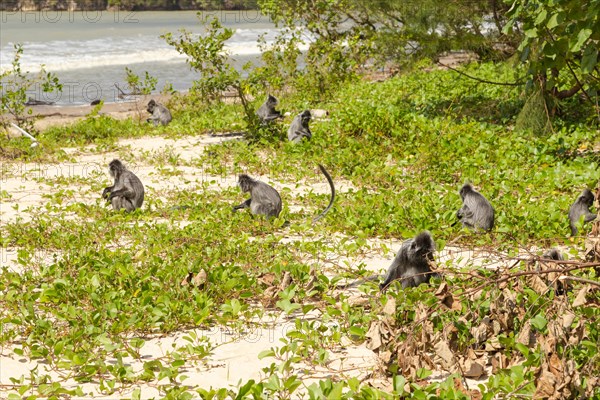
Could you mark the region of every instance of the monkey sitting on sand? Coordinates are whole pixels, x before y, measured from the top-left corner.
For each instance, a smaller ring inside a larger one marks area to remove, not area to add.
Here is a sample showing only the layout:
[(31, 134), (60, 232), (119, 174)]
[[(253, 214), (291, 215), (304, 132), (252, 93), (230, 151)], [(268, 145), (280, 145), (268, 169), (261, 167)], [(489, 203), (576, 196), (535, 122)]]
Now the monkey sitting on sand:
[(147, 105), (147, 110), (152, 116), (146, 120), (148, 122), (152, 122), (156, 127), (160, 124), (164, 126), (168, 125), (172, 118), (169, 110), (163, 105), (157, 102), (152, 98)]

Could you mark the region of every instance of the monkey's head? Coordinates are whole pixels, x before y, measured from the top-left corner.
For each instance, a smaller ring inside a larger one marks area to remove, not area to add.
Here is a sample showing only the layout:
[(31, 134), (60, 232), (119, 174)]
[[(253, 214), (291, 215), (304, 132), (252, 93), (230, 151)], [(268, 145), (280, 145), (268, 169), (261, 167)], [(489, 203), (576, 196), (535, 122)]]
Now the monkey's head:
[(300, 115), (301, 118), (303, 123), (305, 123), (309, 122), (312, 118), (312, 116), (309, 110), (304, 110)]
[(147, 111), (152, 114), (155, 108), (157, 103), (156, 103), (154, 99), (151, 99), (148, 104), (147, 107)]
[(459, 192), (460, 196), (463, 201), (466, 196), (466, 195), (474, 192), (474, 190), (473, 186), (469, 183), (465, 183), (462, 187)]
[(248, 192), (253, 188), (256, 183), (256, 181), (246, 174), (240, 174), (238, 178), (238, 185), (243, 192)]
[(564, 260), (564, 258), (561, 252), (558, 250), (554, 248), (550, 250), (542, 255), (542, 258), (556, 260)]
[(595, 198), (594, 194), (590, 190), (586, 188), (586, 190), (585, 188), (580, 196), (581, 201), (585, 204), (589, 206), (591, 206), (593, 203), (595, 199)]
[(122, 162), (117, 159), (113, 159), (109, 164), (109, 172), (110, 174), (113, 178), (119, 175), (126, 169)]
[(269, 94), (267, 100), (267, 104), (274, 106), (278, 105), (278, 99), (273, 96)]
[(412, 256), (416, 256), (433, 260), (433, 254), (435, 251), (435, 243), (431, 235), (428, 231), (424, 231), (415, 236), (411, 244), (409, 251)]

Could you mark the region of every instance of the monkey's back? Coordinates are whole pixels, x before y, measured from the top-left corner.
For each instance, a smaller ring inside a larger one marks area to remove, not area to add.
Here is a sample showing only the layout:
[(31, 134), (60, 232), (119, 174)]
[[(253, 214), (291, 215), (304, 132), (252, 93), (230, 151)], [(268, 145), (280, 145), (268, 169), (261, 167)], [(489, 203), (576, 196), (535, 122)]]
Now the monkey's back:
[(169, 110), (165, 107), (161, 105), (161, 111), (163, 115), (162, 116), (161, 120), (161, 124), (166, 126), (167, 125), (172, 121), (172, 116)]
[(126, 187), (134, 192), (134, 196), (132, 202), (136, 209), (142, 206), (144, 200), (144, 196), (145, 192), (144, 187), (140, 179), (132, 172), (127, 170), (123, 174), (124, 187)]
[(467, 224), (471, 224), (472, 226), (486, 230), (490, 230), (494, 227), (495, 211), (490, 202), (481, 194), (478, 192), (474, 191), (464, 198), (464, 204), (473, 212), (473, 216), (471, 218), (464, 221)]
[(258, 180), (251, 191), (251, 199), (250, 208), (252, 213), (255, 214), (278, 217), (282, 209), (282, 201), (278, 192), (271, 186)]
[(598, 216), (590, 211), (590, 206), (593, 204), (594, 198), (593, 194), (591, 199), (585, 197), (585, 191), (584, 194), (579, 196), (575, 202), (571, 206), (568, 213), (569, 223), (571, 230), (572, 235), (574, 236), (578, 234), (578, 230), (577, 225), (582, 217), (584, 217), (584, 222), (591, 222)]

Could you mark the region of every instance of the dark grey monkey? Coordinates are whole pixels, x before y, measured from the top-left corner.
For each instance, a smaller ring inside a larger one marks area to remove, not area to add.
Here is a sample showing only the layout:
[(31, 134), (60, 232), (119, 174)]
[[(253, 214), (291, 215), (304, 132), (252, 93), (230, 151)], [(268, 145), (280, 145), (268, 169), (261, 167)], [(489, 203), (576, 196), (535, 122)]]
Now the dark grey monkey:
[(147, 110), (152, 116), (146, 120), (148, 122), (152, 122), (157, 127), (160, 123), (164, 126), (168, 125), (172, 118), (170, 111), (163, 105), (157, 102), (152, 98), (147, 105)]
[(423, 231), (413, 238), (403, 242), (395, 258), (389, 268), (385, 277), (384, 282), (380, 284), (379, 288), (384, 293), (392, 282), (399, 279), (402, 279), (402, 288), (415, 287), (423, 283), (428, 283), (431, 277), (441, 277), (438, 273), (433, 272), (430, 267), (430, 264), (433, 260), (433, 254), (435, 251), (435, 243), (431, 235), (428, 231)]
[(301, 141), (303, 137), (307, 137), (306, 138), (311, 140), (312, 134), (309, 128), (309, 123), (312, 117), (312, 116), (309, 110), (305, 110), (294, 118), (288, 130), (288, 140), (297, 143)]
[(477, 228), (488, 231), (492, 229), (494, 225), (494, 209), (488, 200), (481, 194), (475, 190), (471, 184), (467, 183), (460, 189), (459, 193), (463, 202), (463, 206), (458, 210), (456, 216), (462, 223), (465, 226), (472, 229)]
[(239, 209), (250, 208), (252, 214), (255, 214), (278, 217), (282, 209), (282, 201), (280, 196), (276, 189), (266, 183), (256, 180), (245, 174), (240, 174), (238, 180), (238, 184), (241, 190), (245, 193), (250, 193), (250, 198), (239, 205), (233, 208), (234, 211)]
[(579, 223), (581, 218), (583, 217), (583, 222), (586, 223), (593, 221), (597, 215), (591, 212), (590, 208), (593, 204), (595, 197), (593, 193), (589, 189), (585, 188), (582, 193), (570, 207), (568, 215), (570, 223), (571, 232), (572, 236), (576, 236), (578, 233), (578, 229), (577, 227)]
[(542, 258), (547, 259), (561, 261), (565, 260), (562, 254), (558, 249), (554, 248), (553, 248), (542, 255)]
[(139, 178), (132, 172), (127, 169), (120, 160), (114, 159), (109, 164), (109, 173), (114, 179), (114, 185), (110, 187), (106, 187), (101, 196), (111, 202), (113, 209), (117, 210), (124, 209), (129, 212), (141, 207), (144, 199), (144, 187)]
[[(240, 174), (238, 180), (238, 184), (241, 190), (246, 193), (250, 193), (251, 197), (247, 200), (239, 205), (233, 208), (234, 211), (239, 209), (250, 208), (252, 214), (255, 214), (278, 217), (282, 209), (282, 203), (281, 198), (276, 189), (265, 183), (254, 179), (245, 174)], [(335, 189), (333, 181), (330, 175), (320, 163), (319, 168), (325, 176), (331, 188), (331, 199), (326, 209), (313, 219), (313, 223), (322, 218), (331, 208), (335, 199)]]
[(278, 104), (278, 100), (273, 96), (269, 94), (267, 99), (259, 108), (256, 113), (256, 114), (262, 123), (268, 122), (282, 117), (281, 112), (274, 109)]

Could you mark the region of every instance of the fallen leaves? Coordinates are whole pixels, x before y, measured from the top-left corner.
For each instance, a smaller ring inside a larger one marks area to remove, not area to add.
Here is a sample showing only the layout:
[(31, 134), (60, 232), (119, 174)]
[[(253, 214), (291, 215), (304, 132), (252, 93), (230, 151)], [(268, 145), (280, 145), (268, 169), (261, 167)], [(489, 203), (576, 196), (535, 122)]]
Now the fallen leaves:
[[(394, 368), (394, 372), (412, 379), (413, 384), (420, 382), (419, 371), (426, 369), (456, 374), (463, 378), (482, 380), (493, 374), (524, 382), (520, 389), (534, 398), (560, 399), (570, 397), (574, 394), (591, 396), (593, 387), (587, 383), (590, 379), (598, 384), (598, 379), (591, 372), (599, 366), (587, 365), (588, 371), (584, 373), (576, 369), (569, 353), (576, 348), (584, 349), (590, 345), (582, 345), (589, 337), (590, 321), (581, 315), (577, 308), (597, 306), (598, 298), (594, 291), (595, 286), (586, 284), (577, 288), (563, 286), (563, 292), (557, 290), (561, 273), (559, 264), (550, 264), (526, 273), (499, 272), (490, 279), (491, 284), (476, 285), (475, 290), (464, 292), (455, 291), (448, 282), (442, 282), (434, 291), (420, 288), (399, 292), (396, 297), (388, 295), (377, 320), (372, 321), (366, 336), (366, 346), (378, 354), (383, 365)], [(469, 396), (481, 399), (481, 393), (474, 389)], [(408, 305), (406, 298), (419, 299)], [(456, 383), (457, 389), (462, 384), (459, 379)]]

